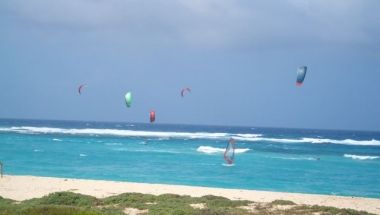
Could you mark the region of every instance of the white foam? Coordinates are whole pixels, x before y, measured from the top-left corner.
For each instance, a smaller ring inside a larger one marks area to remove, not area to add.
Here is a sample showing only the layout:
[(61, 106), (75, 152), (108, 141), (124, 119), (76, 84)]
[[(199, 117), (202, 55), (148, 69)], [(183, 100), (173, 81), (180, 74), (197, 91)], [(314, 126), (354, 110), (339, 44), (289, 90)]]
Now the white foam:
[(317, 157), (273, 157), (277, 159), (290, 160), (304, 160), (315, 161), (320, 159)]
[(250, 141), (256, 142), (261, 141), (274, 142), (281, 143), (303, 143), (324, 144), (335, 144), (352, 145), (373, 146), (380, 146), (380, 141), (375, 139), (369, 140), (355, 140), (351, 139), (337, 140), (333, 139), (313, 138), (305, 138), (297, 139), (277, 138), (270, 138), (258, 137), (256, 138), (249, 138), (251, 139), (246, 141)]
[[(208, 146), (201, 146), (197, 148), (197, 151), (202, 153), (211, 154), (219, 153), (223, 153), (225, 152), (225, 148), (219, 148)], [(251, 149), (245, 148), (241, 149), (235, 149), (235, 153), (244, 153), (250, 150)]]
[(54, 140), (52, 141), (62, 142), (62, 140), (60, 139), (55, 138), (51, 140)]
[(91, 128), (77, 129), (70, 129), (46, 127), (30, 127), (24, 126), (22, 127), (10, 127), (0, 128), (0, 131), (24, 133), (33, 134), (37, 133), (48, 134), (60, 134), (83, 135), (97, 136), (102, 135), (132, 137), (141, 137), (160, 138), (160, 140), (166, 140), (171, 138), (186, 139), (203, 139), (228, 140), (229, 138), (233, 138), (239, 141), (256, 142), (266, 142), (289, 143), (308, 143), (321, 144), (325, 143), (334, 144), (357, 145), (380, 146), (380, 140), (359, 140), (347, 139), (341, 140), (317, 138), (302, 138), (298, 139), (280, 138), (268, 138), (264, 137), (260, 134), (238, 134), (222, 133), (200, 132), (172, 132), (150, 131), (132, 130), (110, 129), (95, 129)]
[(209, 146), (201, 146), (197, 148), (197, 151), (203, 153), (209, 154), (220, 153), (224, 153), (225, 149), (221, 148), (216, 148)]
[(60, 134), (83, 135), (109, 135), (113, 136), (136, 137), (147, 137), (160, 138), (160, 140), (166, 140), (170, 138), (195, 139), (219, 139), (226, 140), (232, 138), (249, 141), (261, 135), (259, 134), (236, 134), (222, 133), (200, 132), (172, 132), (150, 131), (132, 130), (110, 129), (92, 129), (94, 128), (74, 129), (56, 128), (48, 127), (34, 127), (23, 126), (19, 127), (1, 128), (0, 127), (0, 131), (15, 132), (21, 133), (48, 134)]
[(306, 141), (298, 139), (294, 139), (278, 138), (264, 138), (258, 137), (260, 138), (257, 138), (253, 141), (265, 141), (269, 142), (286, 143), (301, 143), (306, 142)]
[(348, 154), (344, 154), (344, 157), (349, 158), (351, 158), (355, 160), (372, 160), (377, 159), (380, 157), (378, 156), (361, 155), (358, 155)]
[(258, 140), (263, 138), (258, 138), (262, 136), (261, 134), (235, 134), (234, 133), (233, 138), (240, 141), (256, 141)]
[(32, 150), (35, 152), (43, 152), (43, 150), (37, 149)]
[(310, 138), (303, 138), (302, 140), (306, 142), (317, 143), (331, 143), (336, 144), (355, 145), (380, 145), (380, 141), (378, 140), (373, 139), (371, 140), (358, 140), (348, 139), (340, 140), (328, 139)]
[(261, 134), (235, 134), (235, 136), (245, 138), (256, 138), (262, 136)]
[(79, 154), (80, 157), (86, 157), (88, 155), (84, 154), (80, 153), (82, 154)]

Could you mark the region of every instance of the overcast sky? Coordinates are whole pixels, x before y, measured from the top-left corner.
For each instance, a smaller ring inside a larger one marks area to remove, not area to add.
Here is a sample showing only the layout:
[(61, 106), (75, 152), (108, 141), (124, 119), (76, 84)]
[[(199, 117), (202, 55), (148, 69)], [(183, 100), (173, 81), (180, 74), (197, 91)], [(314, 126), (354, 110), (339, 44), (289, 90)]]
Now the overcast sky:
[[(148, 122), (150, 109), (157, 111), (157, 123), (172, 123), (228, 125), (340, 129), (380, 130), (380, 0), (261, 0), (53, 0), (1, 0), (0, 5), (0, 118), (17, 118)], [(308, 65), (308, 73), (303, 87), (295, 87), (297, 66)], [(133, 107), (126, 109), (123, 98), (126, 91), (133, 91)], [(182, 87), (191, 87), (193, 91), (184, 98), (179, 97)], [(77, 87), (84, 82), (88, 86), (80, 97), (77, 92)]]

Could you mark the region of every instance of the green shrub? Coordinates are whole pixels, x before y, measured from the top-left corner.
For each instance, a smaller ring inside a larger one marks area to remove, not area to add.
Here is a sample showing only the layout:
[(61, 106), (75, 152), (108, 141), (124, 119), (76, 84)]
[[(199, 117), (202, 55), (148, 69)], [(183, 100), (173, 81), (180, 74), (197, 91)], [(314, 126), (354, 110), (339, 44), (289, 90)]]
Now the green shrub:
[(58, 192), (47, 195), (41, 198), (28, 200), (23, 202), (23, 204), (34, 205), (57, 205), (76, 206), (91, 206), (95, 205), (99, 202), (98, 201), (95, 197), (69, 192)]
[(223, 207), (221, 208), (236, 207), (245, 206), (252, 202), (249, 201), (233, 200), (228, 199), (228, 198), (210, 195), (209, 195), (201, 197), (201, 198), (208, 208), (212, 208)]
[(141, 209), (146, 209), (150, 206), (145, 203), (152, 203), (156, 201), (156, 196), (147, 194), (135, 193), (125, 193), (119, 195), (105, 198), (102, 200), (102, 204), (107, 205), (116, 205), (126, 207), (131, 207)]
[(20, 214), (24, 215), (42, 215), (40, 214), (47, 215), (101, 215), (101, 213), (90, 209), (84, 209), (76, 207), (62, 206), (35, 206), (20, 211)]
[[(39, 214), (54, 215), (98, 215), (102, 214), (107, 215), (122, 215), (125, 208), (128, 207), (140, 209), (148, 209), (148, 214), (155, 215), (230, 215), (239, 215), (250, 214), (250, 212), (238, 207), (246, 206), (253, 202), (247, 201), (235, 201), (222, 197), (210, 195), (199, 197), (182, 196), (174, 194), (165, 194), (157, 196), (147, 194), (133, 193), (126, 193), (115, 196), (100, 199), (90, 196), (67, 192), (58, 192), (46, 196), (25, 201), (19, 203), (12, 200), (0, 197), (0, 215), (35, 215)], [(293, 202), (285, 200), (276, 200), (270, 203), (262, 203), (255, 206), (255, 214), (271, 214), (298, 215), (318, 213), (320, 214), (345, 215), (367, 215), (370, 213), (348, 209), (340, 209), (332, 207), (317, 206), (297, 205)], [(194, 208), (189, 204), (201, 203), (205, 204), (205, 209), (198, 209)], [(278, 205), (295, 205), (286, 209), (279, 207), (272, 207)]]
[(16, 202), (13, 200), (4, 198), (0, 196), (0, 205), (5, 205), (10, 204)]
[(195, 210), (194, 208), (193, 208), (189, 205), (182, 202), (170, 201), (162, 201), (154, 205), (152, 205), (149, 209), (149, 210), (148, 214), (157, 215), (168, 215), (172, 214), (179, 215), (190, 215), (194, 214)]
[(297, 205), (293, 202), (288, 200), (275, 200), (271, 202), (271, 205)]

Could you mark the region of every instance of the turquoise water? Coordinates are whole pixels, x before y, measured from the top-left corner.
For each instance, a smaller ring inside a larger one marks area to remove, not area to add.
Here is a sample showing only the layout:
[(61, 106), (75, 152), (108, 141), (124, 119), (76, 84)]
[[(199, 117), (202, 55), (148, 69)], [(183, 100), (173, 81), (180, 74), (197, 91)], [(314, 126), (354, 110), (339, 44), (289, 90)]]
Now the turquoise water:
[[(172, 184), (279, 191), (292, 192), (359, 196), (380, 198), (380, 132), (334, 131), (238, 127), (202, 126), (84, 122), (14, 120), (0, 120), (0, 159), (4, 164), (6, 174), (64, 177)], [(234, 166), (225, 165), (223, 154), (227, 141), (231, 136), (237, 140), (237, 146)]]

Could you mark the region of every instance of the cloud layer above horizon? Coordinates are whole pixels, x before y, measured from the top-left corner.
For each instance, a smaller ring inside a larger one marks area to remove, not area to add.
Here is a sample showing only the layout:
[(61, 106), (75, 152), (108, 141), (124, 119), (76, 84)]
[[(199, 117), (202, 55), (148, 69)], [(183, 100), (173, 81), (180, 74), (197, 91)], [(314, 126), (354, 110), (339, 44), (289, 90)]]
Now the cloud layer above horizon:
[(23, 22), (28, 22), (33, 28), (48, 29), (60, 29), (68, 31), (79, 31), (112, 34), (116, 37), (125, 37), (129, 40), (150, 41), (169, 43), (174, 42), (185, 43), (191, 45), (225, 47), (251, 45), (269, 45), (279, 46), (283, 44), (292, 45), (311, 45), (326, 42), (367, 45), (376, 44), (380, 41), (379, 37), (380, 15), (377, 10), (380, 6), (380, 2), (373, 0), (360, 1), (356, 0), (321, 1), (305, 0), (263, 1), (242, 0), (238, 1), (198, 0), (158, 0), (154, 1), (128, 0), (37, 0), (31, 1), (15, 0), (1, 2), (4, 11), (10, 16)]

